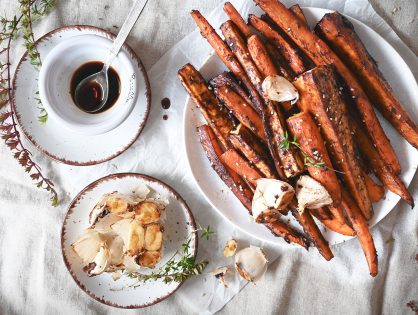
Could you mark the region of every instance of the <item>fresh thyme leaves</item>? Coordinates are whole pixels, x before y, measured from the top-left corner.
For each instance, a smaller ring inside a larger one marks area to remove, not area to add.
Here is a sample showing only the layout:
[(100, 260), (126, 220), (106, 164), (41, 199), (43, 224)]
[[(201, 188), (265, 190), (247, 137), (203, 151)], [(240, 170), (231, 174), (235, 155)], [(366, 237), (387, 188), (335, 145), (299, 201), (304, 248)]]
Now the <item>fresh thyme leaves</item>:
[[(12, 152), (13, 156), (36, 183), (37, 187), (47, 190), (51, 195), (50, 199), (53, 206), (58, 206), (58, 195), (54, 188), (52, 181), (44, 176), (40, 167), (33, 159), (30, 151), (23, 144), (18, 130), (14, 111), (11, 105), (12, 95), (12, 80), (11, 63), (12, 57), (10, 53), (15, 40), (19, 35), (21, 30), (25, 34), (24, 26), (25, 14), (29, 16), (29, 25), (34, 20), (28, 11), (10, 19), (3, 17), (0, 18), (0, 136)], [(53, 6), (54, 1), (40, 0), (37, 9), (37, 18), (44, 16)], [(39, 0), (20, 0), (20, 4), (24, 3), (27, 8), (35, 8)]]
[(293, 138), (290, 138), (288, 132), (286, 131), (284, 135), (282, 133), (282, 140), (279, 146), (280, 149), (285, 149), (289, 150), (292, 146), (298, 149), (303, 157), (304, 163), (305, 166), (310, 167), (324, 168), (325, 169), (335, 171), (333, 172), (343, 173), (343, 172), (327, 167), (324, 161), (321, 160), (320, 157), (315, 157), (311, 155), (308, 155), (301, 147), (297, 140), (296, 136), (295, 134)]
[(174, 282), (182, 282), (192, 276), (200, 275), (207, 266), (209, 262), (207, 260), (203, 260), (197, 263), (194, 256), (190, 251), (190, 245), (194, 234), (197, 238), (197, 233), (201, 232), (200, 238), (201, 237), (209, 241), (210, 236), (216, 233), (208, 226), (204, 229), (199, 223), (199, 228), (191, 233), (171, 257), (167, 262), (156, 271), (149, 274), (146, 274), (138, 272), (129, 272), (125, 270), (124, 274), (130, 278), (136, 280), (133, 284), (128, 286), (128, 288), (132, 287), (135, 288), (151, 280), (155, 281), (160, 279), (167, 284)]

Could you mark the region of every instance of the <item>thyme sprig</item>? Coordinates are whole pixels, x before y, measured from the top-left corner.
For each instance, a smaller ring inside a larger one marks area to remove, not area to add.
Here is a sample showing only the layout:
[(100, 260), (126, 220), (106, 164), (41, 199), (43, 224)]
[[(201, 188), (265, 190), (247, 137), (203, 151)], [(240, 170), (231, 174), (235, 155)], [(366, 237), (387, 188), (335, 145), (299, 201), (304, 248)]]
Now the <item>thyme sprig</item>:
[(304, 165), (308, 167), (313, 167), (322, 168), (328, 170), (344, 174), (342, 173), (345, 173), (328, 167), (323, 160), (319, 159), (321, 158), (310, 155), (303, 150), (301, 146), (298, 142), (295, 134), (293, 138), (290, 138), (290, 137), (287, 131), (286, 131), (284, 135), (282, 133), (282, 140), (280, 143), (279, 148), (281, 149), (285, 149), (289, 150), (292, 146), (298, 149), (303, 157)]
[[(190, 251), (192, 236), (197, 234), (200, 230), (201, 234), (200, 237), (207, 240), (216, 233), (208, 226), (205, 228), (199, 225), (198, 229), (192, 232), (170, 258), (167, 262), (156, 271), (151, 272), (150, 274), (146, 274), (138, 272), (130, 272), (125, 270), (123, 274), (136, 281), (134, 283), (123, 288), (135, 288), (140, 286), (151, 280), (155, 281), (160, 279), (167, 284), (174, 282), (182, 282), (192, 276), (200, 275), (207, 266), (209, 262), (207, 260), (203, 260), (197, 263), (194, 256)], [(177, 258), (180, 254), (181, 258)]]
[[(47, 190), (51, 195), (50, 199), (53, 206), (58, 206), (58, 195), (51, 180), (45, 177), (42, 172), (41, 167), (34, 161), (31, 153), (23, 144), (17, 125), (15, 117), (15, 113), (11, 105), (12, 95), (12, 90), (11, 53), (11, 48), (17, 38), (24, 27), (23, 22), (26, 17), (22, 14), (16, 15), (10, 19), (4, 17), (0, 18), (0, 136), (4, 141), (6, 145), (12, 152), (13, 156), (36, 183), (37, 187)], [(46, 3), (52, 1), (42, 0), (37, 9), (41, 14), (39, 18), (50, 11), (46, 7)], [(29, 8), (37, 4), (37, 0), (25, 0), (25, 4), (19, 2)], [(28, 12), (29, 16), (30, 25), (34, 19)]]

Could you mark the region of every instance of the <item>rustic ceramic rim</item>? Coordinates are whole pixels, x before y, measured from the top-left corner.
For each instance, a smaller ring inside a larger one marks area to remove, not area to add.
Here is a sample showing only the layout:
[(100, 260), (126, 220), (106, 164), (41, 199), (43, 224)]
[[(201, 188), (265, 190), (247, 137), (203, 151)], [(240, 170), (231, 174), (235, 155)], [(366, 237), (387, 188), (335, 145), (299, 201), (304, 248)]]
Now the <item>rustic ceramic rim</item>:
[[(78, 280), (69, 263), (66, 257), (64, 247), (64, 243), (66, 239), (66, 225), (68, 217), (73, 212), (73, 208), (78, 204), (79, 199), (83, 197), (83, 195), (97, 187), (101, 182), (128, 177), (133, 177), (143, 179), (151, 182), (155, 182), (166, 188), (186, 210), (190, 218), (190, 223), (193, 230), (196, 230), (196, 223), (192, 212), (187, 204), (180, 194), (178, 194), (176, 190), (167, 184), (153, 177), (144, 174), (134, 173), (116, 173), (101, 178), (89, 184), (79, 192), (71, 202), (67, 210), (63, 223), (61, 231), (61, 252), (66, 268), (79, 288), (95, 300), (106, 305), (118, 308), (127, 309), (136, 309), (143, 308), (154, 305), (168, 298), (179, 289), (184, 282), (180, 282), (174, 290), (167, 294), (153, 301), (153, 302), (140, 305), (134, 305), (136, 304), (125, 306), (116, 304), (97, 296), (85, 288), (85, 286)], [(194, 251), (193, 255), (195, 259), (197, 254), (198, 240), (197, 234), (195, 234), (194, 245)]]
[[(27, 140), (41, 152), (56, 161), (64, 164), (78, 166), (90, 166), (106, 162), (118, 156), (127, 150), (138, 138), (146, 124), (149, 115), (151, 103), (151, 90), (149, 80), (144, 66), (143, 65), (141, 60), (126, 42), (123, 47), (126, 49), (132, 59), (136, 61), (138, 67), (144, 78), (146, 92), (145, 94), (147, 101), (144, 120), (139, 126), (136, 134), (128, 144), (120, 150), (109, 156), (103, 159), (84, 162), (73, 161), (62, 158), (50, 153), (36, 142), (26, 130), (23, 125), (20, 118), (20, 114), (16, 111), (15, 100), (16, 83), (17, 77), (20, 71), (21, 65), (27, 58), (28, 52), (26, 51), (19, 61), (13, 79), (13, 88), (11, 105), (15, 114), (19, 126)], [(80, 31), (87, 30), (95, 31), (100, 34), (114, 39), (116, 36), (111, 32), (94, 26), (86, 25), (73, 25), (69, 26), (66, 26), (55, 29), (47, 33), (37, 40), (34, 44), (36, 46), (44, 41), (49, 39), (53, 34), (75, 29)]]

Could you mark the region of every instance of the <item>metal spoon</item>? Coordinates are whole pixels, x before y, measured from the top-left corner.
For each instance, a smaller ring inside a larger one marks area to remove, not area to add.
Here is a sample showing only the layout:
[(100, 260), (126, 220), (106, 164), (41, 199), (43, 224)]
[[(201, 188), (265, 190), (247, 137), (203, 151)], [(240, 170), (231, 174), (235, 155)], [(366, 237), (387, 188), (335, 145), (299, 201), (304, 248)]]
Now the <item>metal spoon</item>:
[(109, 90), (108, 74), (108, 70), (112, 62), (119, 52), (126, 39), (140, 15), (148, 0), (136, 0), (121, 28), (110, 50), (110, 54), (107, 58), (101, 71), (91, 75), (82, 80), (76, 87), (75, 92), (75, 101), (79, 100), (82, 96), (82, 92), (89, 86), (99, 86), (101, 91), (100, 96), (101, 96), (100, 103), (94, 108), (88, 110), (84, 109), (86, 112), (93, 113), (100, 111), (107, 102)]

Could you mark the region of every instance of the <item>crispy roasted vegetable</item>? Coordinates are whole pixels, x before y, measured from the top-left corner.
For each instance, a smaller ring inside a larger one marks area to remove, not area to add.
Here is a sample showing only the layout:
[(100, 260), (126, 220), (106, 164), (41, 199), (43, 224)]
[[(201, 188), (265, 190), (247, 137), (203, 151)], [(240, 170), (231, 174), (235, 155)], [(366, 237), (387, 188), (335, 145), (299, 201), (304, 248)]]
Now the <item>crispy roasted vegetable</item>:
[(249, 17), (249, 22), (251, 26), (252, 26), (266, 37), (266, 38), (273, 46), (277, 47), (281, 54), (285, 59), (288, 63), (290, 67), (296, 74), (300, 74), (307, 70), (300, 55), (296, 49), (280, 34), (273, 29), (270, 24), (265, 21), (254, 15), (250, 14)]
[(255, 187), (257, 186), (257, 180), (263, 177), (263, 175), (260, 171), (255, 168), (244, 158), (234, 149), (229, 149), (222, 154), (220, 158), (223, 163), (242, 177)]
[(368, 174), (364, 174), (365, 182), (369, 197), (372, 202), (377, 202), (381, 200), (384, 196), (385, 195), (385, 191), (383, 186), (376, 183)]
[(252, 105), (254, 109), (255, 109), (254, 105), (251, 100), (250, 98), (244, 90), (236, 81), (231, 73), (227, 72), (224, 72), (209, 80), (209, 83), (214, 89), (218, 87), (224, 86), (228, 86), (241, 96), (247, 103)]
[(308, 171), (312, 178), (313, 178), (323, 185), (330, 195), (333, 201), (333, 206), (338, 206), (341, 202), (341, 190), (339, 182), (330, 159), (322, 137), (315, 123), (308, 112), (302, 112), (287, 119), (287, 124), (292, 138), (295, 139), (306, 158)]
[(289, 6), (289, 10), (294, 13), (294, 14), (299, 20), (299, 21), (308, 27), (308, 24), (305, 16), (303, 12), (303, 11), (299, 5), (300, 4), (296, 4), (290, 7)]
[(242, 125), (240, 123), (237, 128), (230, 133), (229, 139), (233, 146), (244, 155), (247, 159), (251, 163), (267, 178), (278, 178), (272, 166), (273, 164), (268, 154), (268, 151), (261, 142), (259, 142), (257, 138)]
[(349, 196), (347, 192), (343, 190), (342, 193), (342, 203), (348, 217), (352, 224), (364, 253), (368, 264), (371, 276), (375, 277), (378, 272), (378, 259), (376, 250), (373, 239), (366, 221), (363, 216), (360, 210), (357, 206), (353, 199)]
[(321, 254), (327, 261), (331, 260), (334, 256), (330, 248), (328, 243), (323, 236), (320, 231), (314, 220), (308, 210), (303, 212), (304, 213), (299, 213), (297, 204), (296, 200), (290, 204), (290, 209), (292, 214), (302, 227), (304, 231)]
[(244, 37), (247, 38), (251, 36), (252, 34), (251, 28), (246, 24), (242, 17), (236, 9), (230, 2), (226, 2), (224, 6), (224, 10), (229, 17), (232, 21), (238, 28)]
[(212, 91), (209, 90), (201, 74), (190, 64), (187, 64), (178, 71), (178, 76), (184, 87), (200, 110), (205, 119), (210, 126), (221, 143), (224, 149), (231, 147), (227, 139), (228, 134), (233, 128), (233, 123), (228, 118), (226, 111), (221, 109), (215, 96)]
[[(376, 62), (371, 56), (355, 31), (352, 23), (345, 17), (338, 12), (333, 12), (325, 15), (317, 25), (315, 29), (316, 34), (325, 41), (353, 72), (371, 99), (375, 101), (374, 105), (378, 108), (383, 115), (406, 140), (418, 150), (418, 126), (406, 111), (394, 94), (393, 90), (380, 71)], [(394, 171), (399, 171), (396, 167)]]
[(198, 127), (200, 141), (203, 147), (210, 162), (212, 167), (222, 180), (231, 190), (234, 194), (248, 210), (251, 214), (252, 192), (248, 187), (244, 181), (233, 171), (225, 166), (220, 159), (223, 152), (218, 142), (217, 141), (216, 136), (212, 130), (207, 124), (202, 126)]
[(252, 132), (261, 140), (265, 143), (265, 136), (263, 124), (260, 117), (257, 112), (253, 109), (251, 105), (246, 102), (241, 96), (232, 89), (225, 85), (223, 86), (219, 86), (214, 89), (215, 94), (233, 115), (245, 126)]
[(288, 243), (294, 243), (299, 245), (303, 247), (307, 250), (309, 249), (310, 243), (308, 239), (302, 234), (292, 228), (280, 220), (269, 223), (265, 223), (264, 225), (276, 236), (282, 237)]
[(294, 80), (292, 79), (296, 76), (295, 74), (287, 62), (277, 49), (271, 43), (267, 42), (266, 41), (265, 46), (271, 59), (282, 76), (289, 80)]
[(376, 176), (389, 190), (398, 195), (414, 208), (414, 201), (410, 193), (405, 185), (399, 177), (392, 170), (381, 158), (368, 135), (366, 133), (362, 128), (360, 124), (355, 117), (352, 117), (351, 121), (353, 129), (355, 133), (356, 144), (361, 153), (370, 166), (370, 167)]
[[(346, 223), (341, 221), (336, 218), (330, 213), (328, 209), (324, 208), (321, 208), (317, 209), (309, 209), (309, 213), (310, 211), (324, 226), (328, 228), (328, 229), (340, 234), (348, 236), (354, 236), (355, 234), (354, 230)], [(328, 211), (329, 215), (323, 213)]]
[(286, 33), (316, 65), (320, 65), (333, 64), (344, 79), (350, 90), (350, 94), (356, 106), (357, 111), (360, 113), (363, 125), (367, 130), (382, 159), (387, 161), (396, 172), (400, 170), (400, 165), (395, 153), (376, 116), (370, 101), (363, 89), (349, 69), (344, 64), (334, 52), (330, 49), (324, 41), (323, 41), (306, 26), (299, 22), (295, 15), (284, 6), (280, 1), (274, 0), (254, 0), (270, 17), (275, 23), (283, 29)]
[(297, 105), (304, 111), (310, 113), (315, 120), (316, 125), (321, 128), (321, 133), (324, 139), (333, 164), (333, 168), (343, 172), (342, 177), (352, 195), (367, 219), (371, 218), (373, 214), (373, 210), (355, 153), (354, 142), (346, 106), (339, 92), (338, 78), (332, 65), (319, 66), (303, 74), (296, 79), (294, 83), (299, 92), (300, 97)]

